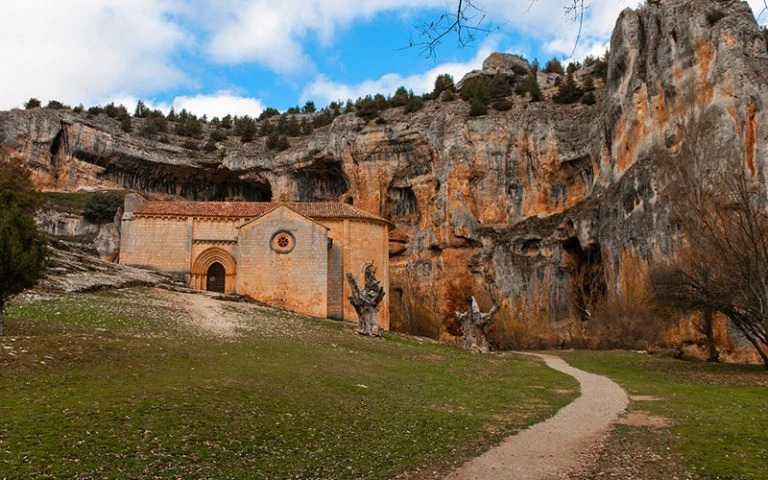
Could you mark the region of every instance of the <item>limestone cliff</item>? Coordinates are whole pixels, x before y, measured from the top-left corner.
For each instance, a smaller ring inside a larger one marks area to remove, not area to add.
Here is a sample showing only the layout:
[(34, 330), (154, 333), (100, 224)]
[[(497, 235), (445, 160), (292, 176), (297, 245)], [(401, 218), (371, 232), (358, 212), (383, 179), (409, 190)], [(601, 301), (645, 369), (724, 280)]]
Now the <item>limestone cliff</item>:
[[(492, 300), (503, 305), (497, 328), (507, 337), (536, 338), (549, 343), (570, 343), (585, 332), (572, 307), (574, 266), (587, 262), (604, 272), (607, 291), (623, 295), (641, 288), (651, 259), (672, 254), (677, 235), (665, 207), (665, 193), (672, 187), (659, 164), (661, 157), (674, 162), (690, 128), (704, 129), (714, 167), (720, 152), (737, 153), (760, 182), (765, 184), (767, 138), (768, 64), (766, 42), (746, 2), (663, 0), (621, 13), (611, 39), (607, 82), (598, 84), (597, 105), (557, 105), (547, 98), (539, 103), (515, 96), (511, 110), (470, 118), (468, 103), (431, 101), (421, 111), (405, 115), (401, 108), (386, 110), (378, 121), (367, 121), (347, 113), (311, 135), (292, 139), (290, 149), (277, 153), (266, 149), (264, 137), (246, 144), (233, 137), (219, 143), (214, 154), (185, 148), (181, 139), (169, 134), (167, 144), (122, 132), (115, 120), (58, 110), (0, 112), (0, 144), (13, 155), (23, 158), (41, 188), (55, 190), (126, 188), (196, 199), (342, 200), (387, 217), (398, 227), (391, 235), (391, 306), (393, 327), (415, 333), (438, 335), (445, 310), (454, 291), (471, 289), (485, 307)], [(498, 73), (504, 62), (495, 56), (488, 68)], [(545, 75), (539, 79), (543, 88), (553, 84), (555, 79)]]

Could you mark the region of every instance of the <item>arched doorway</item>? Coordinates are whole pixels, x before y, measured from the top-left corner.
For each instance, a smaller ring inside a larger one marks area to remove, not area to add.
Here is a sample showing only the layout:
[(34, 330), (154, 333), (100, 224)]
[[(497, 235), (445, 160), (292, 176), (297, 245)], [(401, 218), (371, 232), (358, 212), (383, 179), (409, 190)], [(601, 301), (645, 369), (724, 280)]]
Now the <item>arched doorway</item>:
[(226, 272), (224, 266), (217, 262), (213, 262), (207, 270), (206, 281), (206, 290), (212, 292), (225, 293), (225, 288)]
[(236, 289), (237, 266), (233, 256), (220, 247), (213, 247), (205, 250), (195, 257), (191, 265), (190, 272), (190, 286), (196, 289), (227, 293), (234, 293)]

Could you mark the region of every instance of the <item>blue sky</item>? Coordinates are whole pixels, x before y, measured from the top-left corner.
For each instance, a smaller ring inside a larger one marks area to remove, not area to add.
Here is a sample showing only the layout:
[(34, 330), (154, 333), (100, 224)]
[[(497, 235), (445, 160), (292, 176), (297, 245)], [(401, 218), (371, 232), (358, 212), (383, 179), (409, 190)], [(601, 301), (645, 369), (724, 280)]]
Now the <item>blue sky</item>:
[[(173, 106), (212, 116), (225, 113), (257, 115), (267, 105), (283, 110), (311, 99), (321, 106), (335, 99), (344, 100), (371, 93), (391, 93), (402, 84), (418, 93), (430, 90), (436, 75), (449, 72), (458, 80), (465, 72), (478, 67), (491, 51), (513, 52), (544, 61), (553, 57), (568, 58), (574, 46), (578, 28), (562, 9), (567, 0), (476, 0), (476, 4), (498, 29), (480, 37), (471, 45), (458, 49), (455, 37), (448, 37), (433, 58), (426, 58), (419, 48), (403, 49), (411, 39), (419, 41), (416, 25), (433, 20), (455, 8), (455, 0), (167, 0), (1, 0), (3, 14), (0, 18), (0, 61), (5, 73), (0, 91), (0, 109), (19, 107), (30, 97), (86, 106), (114, 101), (132, 109), (138, 99), (165, 110)], [(575, 58), (605, 52), (616, 17), (623, 8), (638, 6), (638, 0), (589, 0), (582, 37), (576, 48)], [(754, 10), (762, 8), (763, 0), (749, 0)]]

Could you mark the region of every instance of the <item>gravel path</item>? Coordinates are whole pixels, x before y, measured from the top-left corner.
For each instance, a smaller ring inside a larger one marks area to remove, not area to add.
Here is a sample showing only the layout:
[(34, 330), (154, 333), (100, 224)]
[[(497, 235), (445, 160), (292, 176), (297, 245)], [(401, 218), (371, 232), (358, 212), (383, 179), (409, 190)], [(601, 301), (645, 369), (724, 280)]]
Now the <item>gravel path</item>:
[(628, 396), (617, 384), (605, 377), (585, 372), (570, 366), (563, 360), (554, 356), (533, 354), (545, 361), (549, 367), (574, 377), (579, 381), (582, 395), (549, 419), (533, 426), (507, 439), (500, 445), (467, 463), (446, 477), (446, 480), (551, 480), (568, 478), (569, 474), (580, 469), (589, 458), (588, 454), (628, 405)]

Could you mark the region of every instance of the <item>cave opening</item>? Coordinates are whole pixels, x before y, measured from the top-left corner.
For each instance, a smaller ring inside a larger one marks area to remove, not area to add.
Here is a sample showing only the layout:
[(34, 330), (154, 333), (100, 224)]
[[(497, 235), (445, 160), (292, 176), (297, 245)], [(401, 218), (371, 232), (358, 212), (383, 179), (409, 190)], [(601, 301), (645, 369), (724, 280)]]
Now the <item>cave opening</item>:
[(64, 140), (64, 129), (62, 128), (57, 134), (52, 142), (50, 146), (50, 152), (52, 157), (56, 157), (62, 148), (62, 144)]
[(349, 182), (339, 163), (335, 161), (322, 161), (296, 171), (294, 175), (299, 192), (299, 201), (304, 202), (337, 202), (341, 196), (349, 190)]
[(394, 218), (407, 219), (415, 216), (418, 217), (418, 204), (417, 199), (413, 190), (409, 185), (405, 187), (392, 187), (388, 189), (387, 196), (387, 202), (385, 210), (388, 218)]
[(605, 297), (607, 290), (604, 268), (600, 246), (596, 244), (584, 247), (577, 237), (569, 237), (562, 242), (564, 268), (569, 274), (570, 279), (569, 288), (570, 303), (581, 321), (587, 321), (594, 315), (596, 310)]

